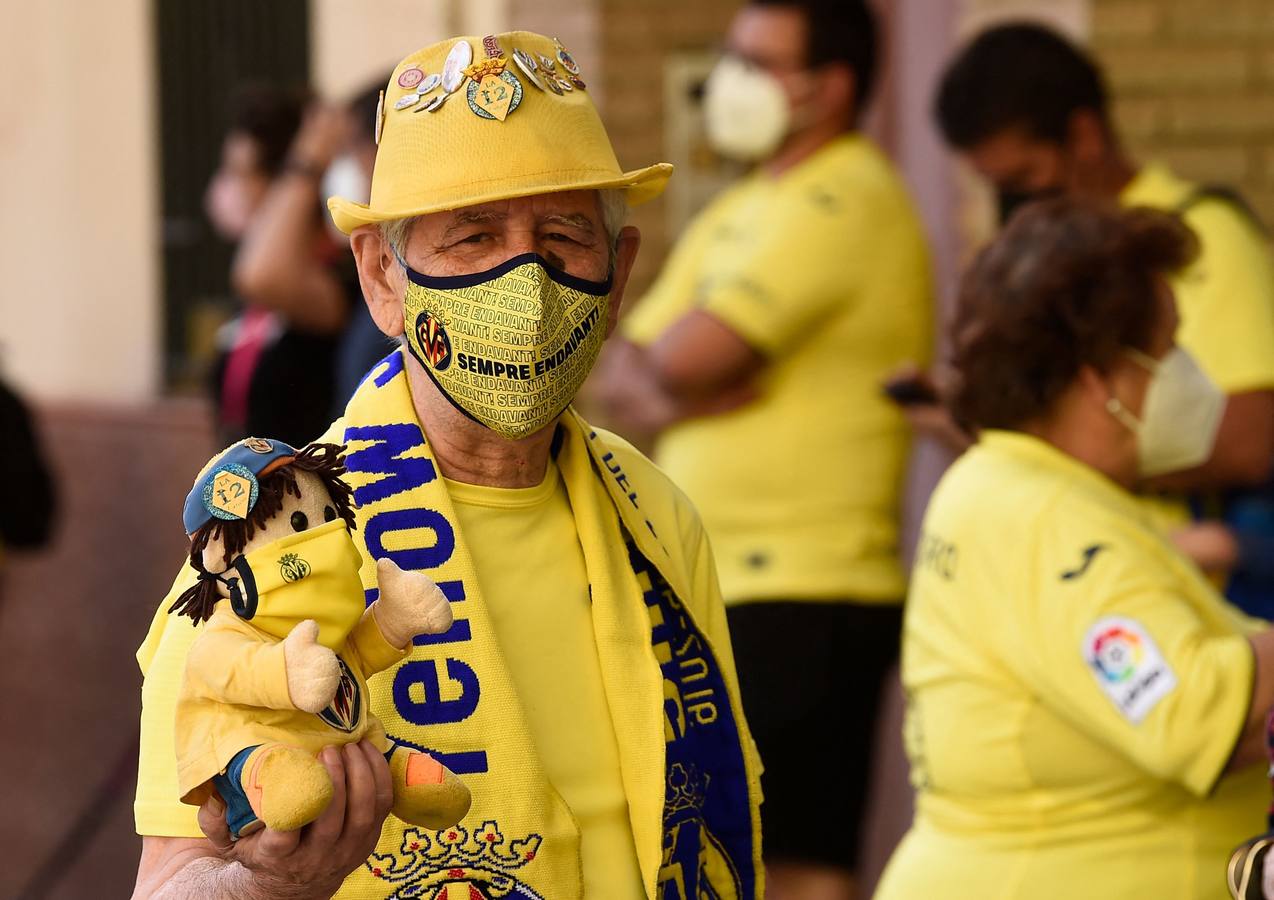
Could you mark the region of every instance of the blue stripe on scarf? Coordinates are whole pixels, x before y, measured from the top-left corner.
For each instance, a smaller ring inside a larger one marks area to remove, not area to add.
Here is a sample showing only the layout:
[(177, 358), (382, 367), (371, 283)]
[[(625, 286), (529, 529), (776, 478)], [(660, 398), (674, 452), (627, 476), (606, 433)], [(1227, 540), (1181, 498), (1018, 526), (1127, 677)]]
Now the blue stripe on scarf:
[(651, 640), (666, 683), (676, 689), (665, 701), (667, 747), (665, 768), (664, 861), (659, 874), (659, 897), (663, 900), (715, 898), (727, 896), (754, 897), (757, 877), (753, 869), (753, 836), (747, 772), (727, 689), (713, 653), (675, 593), (653, 565), (629, 539), (629, 562), (638, 579), (652, 623)]
[[(481, 698), (481, 685), (475, 670), (465, 662), (450, 656), (442, 658), (411, 659), (395, 669), (390, 695), (399, 714), (407, 722), (420, 727), (464, 721), (475, 713)], [(426, 443), (420, 427), (412, 422), (346, 427), (344, 442), (359, 441), (368, 445), (346, 454), (347, 471), (382, 476), (355, 489), (354, 498), (358, 506), (373, 504), (437, 480), (437, 469), (430, 460), (403, 454)], [(363, 526), (365, 544), (373, 559), (389, 558), (405, 570), (432, 571), (448, 562), (456, 547), (454, 529), (440, 511), (421, 507), (376, 512), (369, 516)], [(433, 755), (459, 775), (488, 771), (486, 751), (475, 749)], [(416, 645), (444, 645), (472, 641), (470, 620), (457, 617), (448, 632), (416, 639)], [(435, 540), (393, 550), (384, 548), (385, 534), (403, 532), (432, 532)], [(467, 596), (462, 581), (443, 581), (438, 584), (452, 602), (463, 602)], [(460, 688), (459, 697), (442, 701), (440, 664), (451, 684)], [(374, 589), (364, 593), (368, 605), (378, 596)], [(391, 736), (393, 740), (407, 744), (404, 739)], [(413, 694), (426, 698), (420, 701), (413, 699)]]

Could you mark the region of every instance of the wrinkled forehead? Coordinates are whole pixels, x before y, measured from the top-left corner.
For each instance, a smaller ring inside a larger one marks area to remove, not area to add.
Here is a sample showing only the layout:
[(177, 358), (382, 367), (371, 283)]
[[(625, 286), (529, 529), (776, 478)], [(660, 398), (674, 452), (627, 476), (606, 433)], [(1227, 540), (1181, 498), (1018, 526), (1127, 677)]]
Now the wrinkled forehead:
[(544, 223), (566, 224), (600, 233), (604, 225), (599, 192), (595, 190), (581, 190), (539, 194), (526, 197), (493, 201), (419, 216), (413, 234), (439, 234), (458, 226), (477, 223), (514, 229), (532, 228)]

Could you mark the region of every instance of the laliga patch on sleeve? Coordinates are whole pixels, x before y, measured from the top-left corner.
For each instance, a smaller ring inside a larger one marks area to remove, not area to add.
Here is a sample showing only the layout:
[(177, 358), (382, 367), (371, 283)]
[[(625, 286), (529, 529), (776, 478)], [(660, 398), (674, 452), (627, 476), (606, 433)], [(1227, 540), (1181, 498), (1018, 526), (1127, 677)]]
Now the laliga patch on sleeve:
[(1083, 643), (1084, 656), (1101, 688), (1124, 716), (1134, 724), (1140, 724), (1159, 701), (1173, 691), (1177, 684), (1175, 674), (1150, 636), (1139, 622), (1125, 617), (1106, 617), (1095, 623), (1085, 636)]

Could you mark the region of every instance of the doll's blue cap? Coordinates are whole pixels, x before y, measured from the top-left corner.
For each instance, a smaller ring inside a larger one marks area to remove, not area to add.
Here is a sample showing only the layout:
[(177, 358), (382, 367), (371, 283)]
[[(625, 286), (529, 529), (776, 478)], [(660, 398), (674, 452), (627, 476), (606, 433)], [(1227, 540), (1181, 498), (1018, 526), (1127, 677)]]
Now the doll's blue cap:
[(187, 535), (192, 534), (214, 517), (223, 520), (245, 520), (259, 497), (258, 477), (294, 458), (298, 451), (282, 441), (250, 437), (232, 445), (210, 461), (200, 473), (186, 499), (183, 512), (183, 522)]

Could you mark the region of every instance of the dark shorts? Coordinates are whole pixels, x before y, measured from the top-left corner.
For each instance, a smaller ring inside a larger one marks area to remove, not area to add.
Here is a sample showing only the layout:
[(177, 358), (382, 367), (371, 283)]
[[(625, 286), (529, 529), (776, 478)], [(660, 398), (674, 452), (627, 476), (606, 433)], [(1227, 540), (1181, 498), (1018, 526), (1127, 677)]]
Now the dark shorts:
[(755, 602), (729, 607), (728, 620), (746, 716), (764, 765), (762, 818), (764, 858), (770, 862), (807, 862), (857, 870), (861, 828), (870, 777), (876, 726), (884, 680), (897, 661), (902, 617), (902, 606), (828, 602)]

